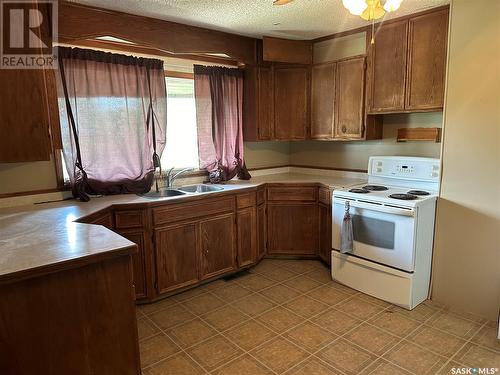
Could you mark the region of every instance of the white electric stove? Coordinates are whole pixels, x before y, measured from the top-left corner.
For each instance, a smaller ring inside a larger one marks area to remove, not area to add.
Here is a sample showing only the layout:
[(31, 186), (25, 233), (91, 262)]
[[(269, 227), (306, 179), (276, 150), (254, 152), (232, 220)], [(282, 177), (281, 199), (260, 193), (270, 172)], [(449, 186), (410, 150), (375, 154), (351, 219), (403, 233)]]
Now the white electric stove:
[[(406, 308), (411, 309), (427, 298), (430, 278), (434, 229), (434, 220), (440, 173), (440, 164), (439, 159), (408, 157), (370, 157), (368, 169), (368, 184), (333, 191), (332, 204), (332, 276), (334, 280), (371, 295)], [(345, 211), (347, 201), (353, 225), (353, 251), (346, 253), (340, 253), (340, 239), (341, 227)]]

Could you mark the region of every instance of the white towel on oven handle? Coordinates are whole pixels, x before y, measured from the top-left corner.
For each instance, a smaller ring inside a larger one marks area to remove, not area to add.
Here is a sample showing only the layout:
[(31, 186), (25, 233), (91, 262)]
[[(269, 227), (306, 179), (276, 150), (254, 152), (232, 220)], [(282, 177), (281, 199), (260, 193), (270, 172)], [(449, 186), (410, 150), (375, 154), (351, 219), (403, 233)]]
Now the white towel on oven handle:
[(353, 234), (352, 219), (350, 213), (349, 214), (350, 206), (349, 201), (345, 200), (345, 211), (343, 219), (341, 226), (341, 230), (340, 253), (347, 253), (353, 251)]

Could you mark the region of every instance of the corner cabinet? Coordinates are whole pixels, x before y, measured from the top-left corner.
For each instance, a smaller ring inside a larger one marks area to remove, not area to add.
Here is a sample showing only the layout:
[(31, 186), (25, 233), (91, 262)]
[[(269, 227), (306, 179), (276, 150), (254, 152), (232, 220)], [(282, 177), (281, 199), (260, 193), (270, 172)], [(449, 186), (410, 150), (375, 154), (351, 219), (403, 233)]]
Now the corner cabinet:
[(375, 44), (368, 47), (368, 61), (367, 94), (366, 101), (368, 114), (397, 113), (405, 112), (436, 111), (442, 110), (444, 101), (444, 90), (447, 44), (447, 37), (449, 10), (445, 8), (438, 11), (430, 11), (424, 14), (399, 21), (389, 22), (380, 26), (376, 32)]

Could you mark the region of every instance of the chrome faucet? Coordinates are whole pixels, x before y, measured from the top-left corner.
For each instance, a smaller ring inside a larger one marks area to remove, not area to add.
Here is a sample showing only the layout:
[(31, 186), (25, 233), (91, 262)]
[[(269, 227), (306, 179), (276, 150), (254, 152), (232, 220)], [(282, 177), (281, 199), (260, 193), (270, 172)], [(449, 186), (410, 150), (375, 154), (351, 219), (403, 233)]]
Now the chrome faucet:
[(194, 170), (195, 169), (190, 167), (182, 169), (176, 173), (173, 173), (176, 167), (172, 167), (167, 173), (165, 179), (165, 188), (169, 188), (173, 187), (173, 184), (176, 179), (183, 174), (190, 171)]

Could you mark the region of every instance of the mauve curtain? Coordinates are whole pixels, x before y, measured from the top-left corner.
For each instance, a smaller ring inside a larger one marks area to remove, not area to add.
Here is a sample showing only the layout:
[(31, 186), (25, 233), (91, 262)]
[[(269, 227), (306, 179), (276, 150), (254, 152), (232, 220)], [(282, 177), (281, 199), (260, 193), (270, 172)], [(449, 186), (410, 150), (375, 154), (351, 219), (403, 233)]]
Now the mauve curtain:
[(140, 58), (85, 49), (58, 47), (59, 62), (58, 89), (61, 129), (64, 147), (63, 153), (74, 195), (83, 200), (88, 200), (88, 194), (146, 193), (150, 190), (154, 176), (154, 172), (166, 142), (166, 90), (162, 60)]
[(212, 67), (194, 65), (194, 81), (198, 138), (200, 169), (207, 169), (210, 181), (215, 183), (227, 181), (238, 175), (239, 179), (250, 179), (250, 175), (245, 167), (242, 126), (243, 72), (238, 69), (210, 66)]

